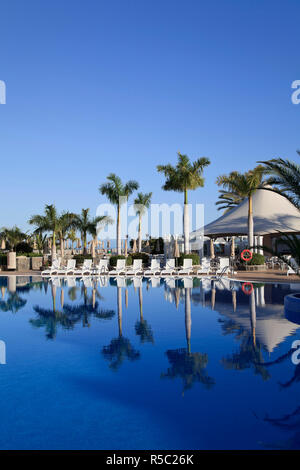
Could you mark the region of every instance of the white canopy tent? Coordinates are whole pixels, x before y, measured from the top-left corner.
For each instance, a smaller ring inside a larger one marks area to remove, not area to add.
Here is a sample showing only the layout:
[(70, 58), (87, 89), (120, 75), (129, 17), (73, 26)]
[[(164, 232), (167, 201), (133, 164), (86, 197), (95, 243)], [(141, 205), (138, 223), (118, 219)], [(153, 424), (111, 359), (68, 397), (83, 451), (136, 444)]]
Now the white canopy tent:
[[(271, 191), (264, 189), (258, 189), (253, 196), (254, 235), (259, 237), (280, 235), (280, 233), (291, 233), (300, 234), (300, 211), (284, 197)], [(248, 236), (248, 200), (245, 199), (242, 203), (217, 219), (198, 230), (194, 231), (190, 234), (190, 241), (192, 246), (196, 246), (203, 236), (213, 238), (235, 236)], [(257, 244), (262, 244), (262, 238)]]

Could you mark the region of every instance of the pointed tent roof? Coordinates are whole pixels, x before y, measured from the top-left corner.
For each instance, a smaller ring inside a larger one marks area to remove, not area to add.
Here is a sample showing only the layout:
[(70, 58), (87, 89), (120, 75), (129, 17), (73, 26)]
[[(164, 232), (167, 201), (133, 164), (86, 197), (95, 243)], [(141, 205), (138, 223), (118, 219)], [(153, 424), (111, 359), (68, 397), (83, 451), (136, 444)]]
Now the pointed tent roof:
[[(258, 189), (253, 196), (253, 207), (254, 229), (254, 234), (259, 235), (276, 234), (278, 231), (286, 233), (300, 233), (300, 211), (288, 200), (284, 196), (268, 190), (262, 189)], [(242, 203), (219, 218), (204, 227), (204, 236), (211, 236), (248, 235), (248, 201), (246, 198)], [(197, 233), (201, 234), (201, 230), (197, 230), (191, 233), (191, 238), (197, 237)]]

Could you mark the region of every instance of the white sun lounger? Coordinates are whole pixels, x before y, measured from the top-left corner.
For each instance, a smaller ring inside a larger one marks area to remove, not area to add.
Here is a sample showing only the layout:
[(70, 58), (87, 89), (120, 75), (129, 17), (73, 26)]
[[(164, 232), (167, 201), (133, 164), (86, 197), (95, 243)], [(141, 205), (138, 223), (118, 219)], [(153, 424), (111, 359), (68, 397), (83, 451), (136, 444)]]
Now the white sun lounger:
[(203, 258), (202, 261), (201, 266), (197, 271), (197, 275), (202, 274), (209, 274), (210, 268), (210, 259)]
[(192, 274), (193, 270), (192, 265), (192, 259), (185, 258), (183, 261), (183, 266), (177, 273), (177, 275), (188, 275)]
[(126, 288), (126, 278), (121, 276), (122, 277), (117, 277), (116, 279), (117, 283), (117, 287)]
[(170, 277), (165, 278), (165, 282), (166, 286), (170, 289), (174, 289), (176, 287), (175, 278), (170, 276)]
[(165, 267), (162, 269), (160, 274), (163, 276), (166, 275), (171, 275), (175, 273), (176, 273), (175, 263), (175, 259), (173, 257), (172, 259), (168, 259), (165, 264)]
[(93, 279), (89, 276), (87, 276), (82, 278), (83, 284), (85, 288), (93, 288), (94, 286), (92, 280)]
[(184, 288), (193, 288), (193, 278), (191, 277), (187, 277), (183, 279)]
[(142, 259), (134, 259), (133, 262), (133, 266), (127, 269), (126, 271), (126, 275), (131, 276), (135, 276), (139, 274), (143, 275), (142, 263)]
[(152, 288), (155, 288), (160, 287), (160, 278), (158, 277), (152, 277), (151, 280), (151, 284)]
[(144, 273), (145, 276), (154, 275), (160, 274), (161, 273), (160, 264), (158, 260), (156, 259), (152, 259), (150, 269), (146, 270)]
[(41, 275), (44, 276), (50, 276), (54, 274), (55, 273), (57, 273), (60, 268), (61, 260), (60, 256), (59, 258), (53, 260), (52, 265), (52, 266), (47, 269), (43, 271), (42, 271)]
[(228, 273), (228, 272), (230, 269), (230, 262), (229, 258), (220, 258), (220, 264), (216, 272), (216, 275), (222, 275)]
[(74, 271), (74, 275), (78, 276), (86, 274), (92, 274), (92, 259), (85, 259), (83, 263), (83, 265), (81, 269), (78, 269)]
[(299, 270), (299, 267), (295, 259), (294, 258), (290, 258), (290, 264), (292, 265), (288, 265), (287, 276), (290, 274), (297, 274)]
[(121, 275), (121, 274), (125, 275), (126, 273), (126, 260), (124, 259), (118, 259), (117, 262), (116, 269), (113, 270), (109, 272), (109, 275)]
[(134, 288), (138, 288), (142, 287), (142, 278), (140, 277), (134, 277), (133, 280), (133, 286)]
[(99, 275), (108, 274), (109, 270), (108, 269), (108, 259), (100, 259), (99, 263), (96, 265), (94, 270), (93, 271), (94, 274)]
[(67, 267), (59, 270), (57, 273), (59, 275), (67, 275), (71, 273), (73, 274), (75, 272), (76, 264), (76, 260), (70, 259), (67, 263)]

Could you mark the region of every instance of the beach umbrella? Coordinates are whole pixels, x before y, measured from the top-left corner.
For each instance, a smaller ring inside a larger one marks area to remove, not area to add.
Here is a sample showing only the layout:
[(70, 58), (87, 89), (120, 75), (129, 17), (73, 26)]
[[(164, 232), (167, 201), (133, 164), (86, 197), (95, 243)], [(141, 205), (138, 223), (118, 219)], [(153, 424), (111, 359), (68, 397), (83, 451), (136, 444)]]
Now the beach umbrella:
[(234, 289), (232, 292), (232, 297), (233, 311), (236, 312), (237, 303), (236, 292)]
[(110, 248), (110, 240), (107, 240), (107, 250), (111, 249)]
[(127, 257), (128, 247), (128, 242), (126, 237), (125, 242), (124, 253), (125, 257)]
[(180, 298), (180, 289), (177, 287), (175, 290), (175, 299), (176, 309), (178, 309)]
[(231, 245), (231, 257), (233, 257), (234, 259), (235, 255), (235, 238), (233, 235)]
[(1, 244), (1, 249), (4, 250), (5, 250), (6, 246), (5, 240), (3, 238)]
[(61, 304), (61, 308), (63, 308), (64, 304), (64, 291), (62, 287), (61, 292), (60, 302)]
[(1, 288), (2, 299), (4, 299), (5, 293), (5, 288), (3, 285)]
[(136, 239), (133, 240), (133, 246), (132, 251), (134, 254), (137, 250), (137, 248)]
[(96, 246), (96, 242), (94, 238), (91, 243), (91, 251), (92, 259), (95, 259), (96, 255), (96, 251), (95, 250)]
[(216, 288), (215, 287), (214, 281), (213, 283), (211, 293), (211, 305), (213, 311), (215, 307)]
[(125, 292), (125, 304), (127, 310), (128, 307), (128, 290), (126, 287)]
[(215, 258), (214, 247), (214, 241), (211, 237), (210, 242), (210, 255), (213, 260)]

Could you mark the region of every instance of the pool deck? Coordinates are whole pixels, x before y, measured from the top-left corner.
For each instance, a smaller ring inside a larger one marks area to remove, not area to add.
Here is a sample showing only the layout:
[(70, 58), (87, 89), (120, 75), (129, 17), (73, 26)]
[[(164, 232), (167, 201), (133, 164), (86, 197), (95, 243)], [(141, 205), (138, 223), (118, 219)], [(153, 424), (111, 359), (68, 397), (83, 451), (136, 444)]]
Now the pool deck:
[[(280, 270), (269, 270), (265, 271), (256, 272), (250, 271), (237, 271), (236, 274), (228, 276), (231, 278), (239, 281), (254, 282), (260, 282), (283, 283), (300, 283), (300, 276), (295, 275), (291, 275), (287, 276), (286, 273)], [(41, 276), (41, 271), (28, 271), (24, 272), (8, 271), (0, 271), (0, 276), (9, 276), (13, 275), (18, 276)], [(199, 276), (199, 278), (208, 276), (203, 276)]]

